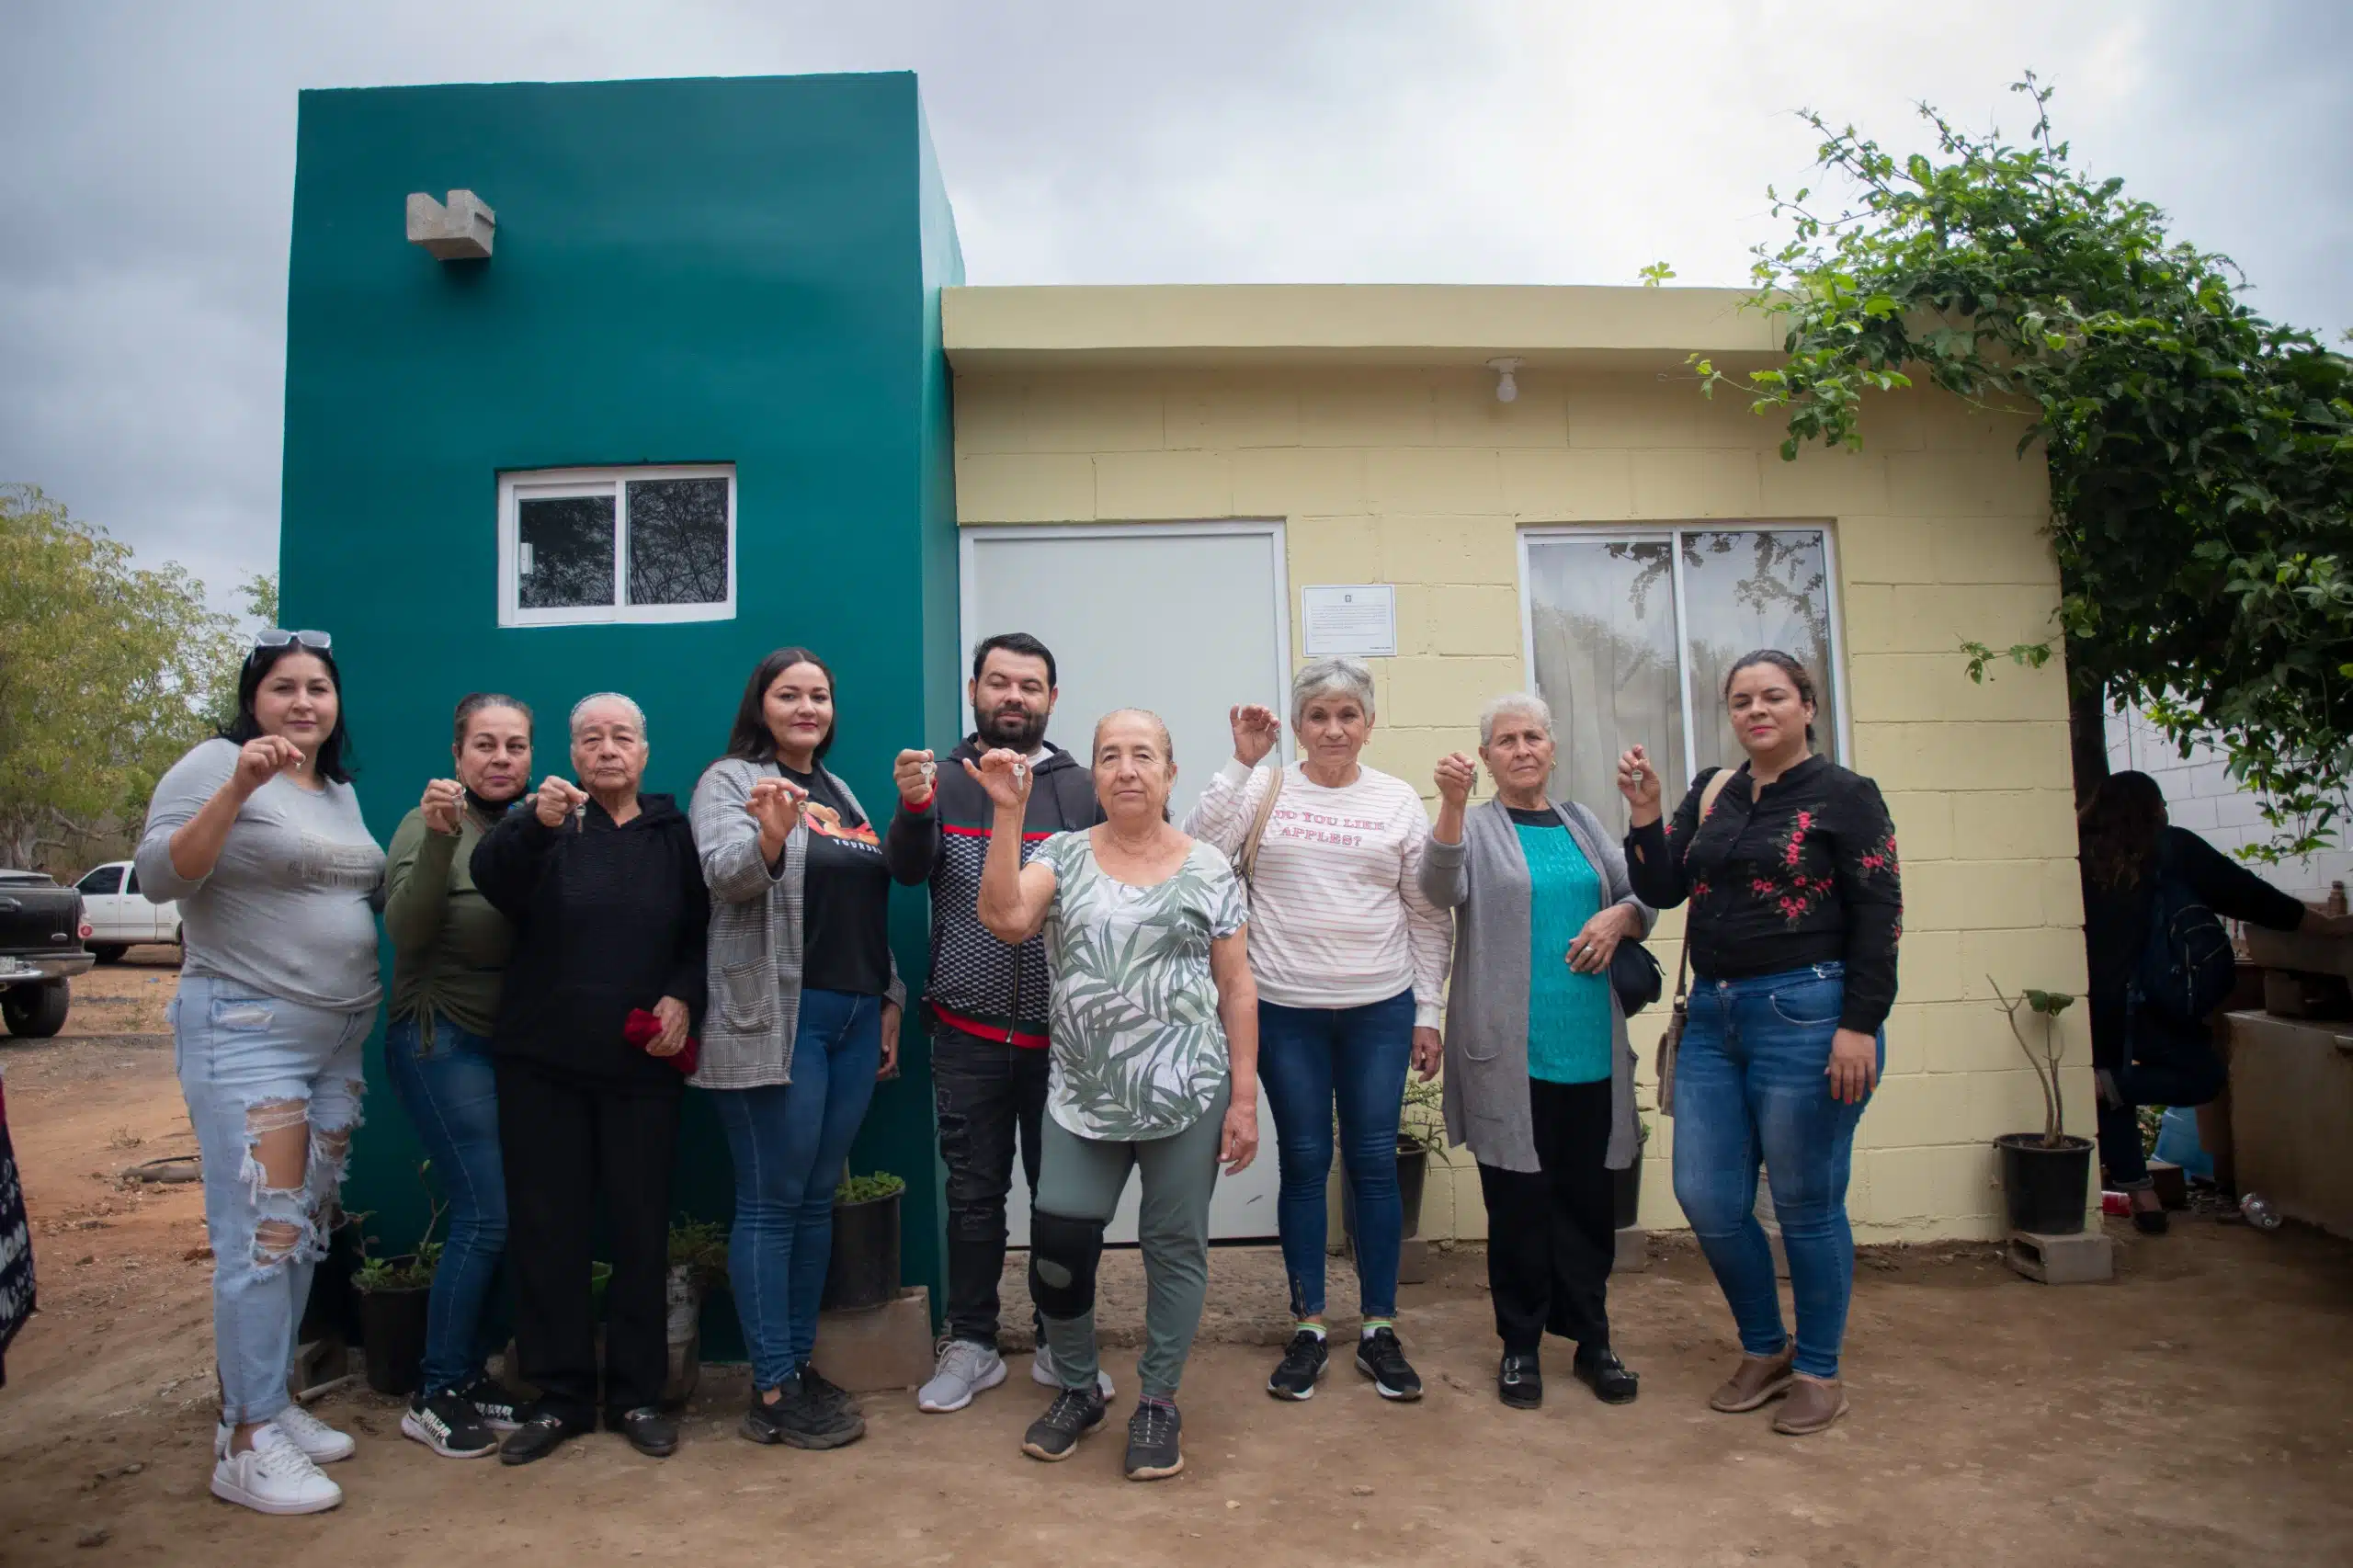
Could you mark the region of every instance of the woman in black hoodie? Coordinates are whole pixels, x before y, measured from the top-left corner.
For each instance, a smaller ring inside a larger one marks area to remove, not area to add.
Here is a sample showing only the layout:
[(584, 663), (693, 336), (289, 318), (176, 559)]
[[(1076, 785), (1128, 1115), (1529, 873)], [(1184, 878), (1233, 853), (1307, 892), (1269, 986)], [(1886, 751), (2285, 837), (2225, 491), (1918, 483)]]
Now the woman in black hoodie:
[(658, 1407), (666, 1368), (665, 1282), (669, 1192), (688, 1051), (704, 1006), (708, 900), (688, 819), (669, 796), (638, 794), (648, 752), (642, 710), (619, 693), (585, 698), (571, 713), (572, 760), (581, 784), (549, 777), (528, 810), (512, 812), (479, 844), (471, 865), (476, 887), (516, 927), (494, 1035), (521, 1379), (541, 1390), (537, 1405), (502, 1447), (502, 1461), (520, 1465), (546, 1456), (567, 1437), (594, 1429), (599, 1405), (590, 1284), (595, 1192), (603, 1198), (611, 1257), (602, 1403), (606, 1424), (648, 1455), (666, 1455), (677, 1446), (676, 1422)]

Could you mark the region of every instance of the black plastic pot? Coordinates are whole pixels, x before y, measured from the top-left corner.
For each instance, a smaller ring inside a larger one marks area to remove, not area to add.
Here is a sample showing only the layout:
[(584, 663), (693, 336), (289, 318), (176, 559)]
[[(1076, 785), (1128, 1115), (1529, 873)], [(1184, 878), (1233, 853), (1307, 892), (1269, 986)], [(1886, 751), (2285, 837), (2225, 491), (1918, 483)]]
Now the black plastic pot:
[(1639, 1147), (1636, 1156), (1625, 1168), (1612, 1171), (1613, 1186), (1613, 1226), (1620, 1230), (1631, 1228), (1638, 1222), (1643, 1161)]
[[(1402, 1238), (1417, 1237), (1427, 1181), (1429, 1158), (1427, 1148), (1401, 1140), (1397, 1148), (1398, 1169), (1397, 1179), (1403, 1212)], [(1356, 1229), (1354, 1187), (1344, 1178), (1341, 1184), (1343, 1230), (1352, 1244)]]
[(834, 1209), (831, 1250), (828, 1271), (820, 1306), (824, 1310), (864, 1310), (881, 1307), (897, 1297), (901, 1274), (901, 1192), (855, 1204), (836, 1203)]
[(404, 1396), (418, 1391), (422, 1382), (421, 1363), (426, 1346), (429, 1286), (397, 1289), (355, 1290), (363, 1339), (366, 1381), (370, 1388), (385, 1395)]
[(2090, 1139), (2064, 1134), (2061, 1147), (2044, 1148), (2040, 1133), (2013, 1133), (1995, 1139), (2010, 1230), (2053, 1235), (2079, 1233), (2084, 1230), (2093, 1144)]

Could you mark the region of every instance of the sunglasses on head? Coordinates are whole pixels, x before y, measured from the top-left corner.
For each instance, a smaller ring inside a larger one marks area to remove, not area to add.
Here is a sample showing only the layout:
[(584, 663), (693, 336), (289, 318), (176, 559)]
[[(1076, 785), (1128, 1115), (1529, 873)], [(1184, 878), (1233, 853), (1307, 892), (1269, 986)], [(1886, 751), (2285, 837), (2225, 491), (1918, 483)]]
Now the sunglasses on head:
[(331, 650), (333, 640), (330, 633), (314, 630), (293, 631), (281, 628), (268, 628), (256, 632), (255, 642), (256, 650), (277, 649), (294, 644), (315, 651), (324, 652)]

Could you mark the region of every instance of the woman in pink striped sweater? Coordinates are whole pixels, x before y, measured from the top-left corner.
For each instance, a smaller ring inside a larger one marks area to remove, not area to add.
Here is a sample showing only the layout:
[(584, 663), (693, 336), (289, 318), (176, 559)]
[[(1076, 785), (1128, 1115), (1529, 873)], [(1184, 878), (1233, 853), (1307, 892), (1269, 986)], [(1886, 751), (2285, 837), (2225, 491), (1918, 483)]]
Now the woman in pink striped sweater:
[(1451, 921), (1422, 895), (1418, 874), (1430, 827), (1416, 790), (1358, 761), (1375, 722), (1374, 687), (1368, 666), (1353, 659), (1326, 659), (1307, 665), (1293, 681), (1290, 718), (1301, 760), (1261, 768), (1280, 736), (1277, 716), (1260, 705), (1232, 710), (1234, 754), (1189, 813), (1183, 830), (1248, 863), (1252, 971), (1258, 988), (1259, 1074), (1276, 1125), (1280, 1167), (1279, 1222), (1296, 1328), (1267, 1387), (1277, 1399), (1310, 1399), (1328, 1363), (1324, 1318), (1325, 1189), (1335, 1149), (1335, 1112), (1354, 1205), (1361, 1319), (1356, 1365), (1387, 1400), (1418, 1400), (1422, 1383), (1404, 1355), (1393, 1324), (1403, 1221), (1395, 1148), (1408, 1067), (1434, 1075), (1440, 1056), (1439, 1007), (1451, 947)]

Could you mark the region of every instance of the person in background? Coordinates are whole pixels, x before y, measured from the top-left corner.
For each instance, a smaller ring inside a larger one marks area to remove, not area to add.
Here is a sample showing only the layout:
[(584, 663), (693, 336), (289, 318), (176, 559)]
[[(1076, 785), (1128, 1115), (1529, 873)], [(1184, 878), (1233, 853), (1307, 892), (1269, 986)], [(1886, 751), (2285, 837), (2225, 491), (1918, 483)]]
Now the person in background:
[(2176, 1019), (2150, 1005), (2135, 1007), (2130, 994), (2161, 882), (2177, 880), (2215, 915), (2280, 931), (2353, 937), (2353, 917), (2326, 915), (2278, 891), (2188, 830), (2171, 824), (2158, 782), (2143, 772), (2123, 770), (2099, 781), (2079, 814), (2080, 859), (2099, 1153), (2107, 1187), (2130, 1193), (2134, 1225), (2144, 1233), (2164, 1233), (2168, 1222), (2147, 1169), (2136, 1110), (2143, 1105), (2200, 1107), (2219, 1096), (2228, 1077), (2205, 1023)]
[(1419, 879), (1430, 826), (1415, 790), (1358, 760), (1376, 720), (1371, 674), (1360, 661), (1336, 657), (1307, 664), (1293, 680), (1290, 718), (1302, 757), (1288, 767), (1258, 767), (1280, 734), (1274, 713), (1256, 705), (1231, 710), (1234, 754), (1190, 811), (1183, 829), (1241, 863), (1256, 846), (1248, 890), (1259, 1036), (1258, 1069), (1275, 1124), (1280, 1168), (1278, 1220), (1294, 1321), (1293, 1336), (1266, 1386), (1276, 1399), (1308, 1400), (1327, 1368), (1325, 1299), (1326, 1189), (1337, 1128), (1354, 1202), (1360, 1320), (1355, 1363), (1385, 1400), (1418, 1401), (1423, 1389), (1394, 1329), (1404, 1213), (1397, 1180), (1397, 1139), (1408, 1064), (1434, 1074), (1439, 1059), (1438, 1018), (1451, 939), (1449, 918), (1426, 897)]
[(1098, 721), (1092, 745), (1094, 784), (1107, 821), (1086, 832), (1054, 835), (1026, 866), (1019, 837), (1034, 778), (1018, 754), (999, 748), (965, 766), (996, 808), (977, 911), (983, 926), (1010, 945), (1044, 932), (1052, 968), (1051, 1074), (1038, 1197), (1033, 1209), (1029, 1278), (1062, 1384), (1051, 1407), (1025, 1434), (1023, 1452), (1049, 1463), (1068, 1459), (1106, 1417), (1094, 1317), (1096, 1276), (1106, 1229), (1133, 1169), (1142, 1176), (1138, 1232), (1148, 1286), (1139, 1402), (1130, 1422), (1124, 1472), (1134, 1482), (1173, 1476), (1184, 1468), (1176, 1393), (1206, 1296), (1209, 1208), (1221, 1162), (1230, 1176), (1248, 1166), (1256, 1152), (1256, 1000), (1246, 951), (1245, 899), (1226, 858), (1168, 824), (1166, 802), (1176, 771), (1166, 725), (1150, 712), (1123, 709)]
[[(1048, 1077), (1050, 971), (1041, 937), (1007, 947), (981, 926), (975, 905), (995, 814), (993, 802), (961, 766), (998, 748), (1025, 758), (1032, 778), (1019, 840), (1025, 864), (1054, 833), (1086, 830), (1102, 820), (1090, 769), (1044, 738), (1057, 696), (1057, 670), (1050, 649), (1027, 633), (988, 637), (975, 648), (969, 695), (975, 728), (939, 766), (929, 750), (902, 750), (894, 766), (900, 802), (883, 839), (883, 856), (900, 884), (930, 886), (930, 963), (926, 992), (940, 1155), (946, 1169), (947, 1322), (933, 1378), (917, 1392), (918, 1409), (934, 1414), (958, 1411), (1007, 1377), (999, 1348), (999, 1288), (1007, 1242), (1006, 1207), (1017, 1144), (1026, 1184), (1034, 1203)], [(1030, 1369), (1034, 1381), (1059, 1388), (1041, 1332)], [(1106, 1372), (1100, 1389), (1107, 1399), (1114, 1391)]]
[(1506, 1405), (1531, 1409), (1541, 1403), (1540, 1339), (1548, 1330), (1576, 1343), (1572, 1370), (1606, 1403), (1631, 1403), (1639, 1382), (1611, 1348), (1605, 1292), (1615, 1257), (1616, 1176), (1640, 1155), (1631, 1044), (1609, 969), (1620, 941), (1645, 937), (1655, 916), (1633, 893), (1621, 850), (1588, 807), (1549, 798), (1556, 749), (1551, 710), (1540, 697), (1520, 692), (1493, 699), (1480, 716), (1480, 756), (1496, 781), (1496, 798), (1469, 809), (1476, 765), (1461, 753), (1440, 759), (1434, 775), (1441, 806), (1419, 879), (1432, 904), (1454, 911), (1456, 952), (1445, 1040), (1444, 1105), (1449, 1141), (1472, 1148), (1489, 1221), (1488, 1265), (1495, 1319), (1503, 1347), (1497, 1393)]
[[(1691, 903), (1687, 929), (1693, 989), (1675, 1074), (1674, 1189), (1731, 1307), (1745, 1355), (1710, 1403), (1720, 1413), (1747, 1412), (1786, 1393), (1772, 1427), (1792, 1437), (1824, 1430), (1849, 1408), (1838, 1367), (1853, 1275), (1853, 1243), (1845, 1203), (1855, 1131), (1883, 1065), (1883, 1023), (1895, 997), (1902, 906), (1894, 828), (1876, 784), (1812, 751), (1814, 683), (1796, 658), (1774, 649), (1744, 654), (1728, 672), (1723, 699), (1745, 759), (1736, 770), (1702, 769), (1668, 824), (1661, 819), (1661, 780), (1639, 744), (1620, 756), (1618, 785), (1631, 808), (1625, 844), (1633, 892), (1654, 909)], [(1771, 1251), (1754, 1211), (1760, 1158), (1768, 1174), (1789, 1263), (1797, 1328), (1793, 1342), (1783, 1327)]]
[(858, 1403), (811, 1364), (831, 1244), (835, 1191), (879, 1078), (895, 1071), (904, 995), (888, 940), (889, 874), (879, 840), (850, 788), (823, 765), (836, 734), (835, 681), (814, 653), (792, 646), (764, 657), (747, 679), (724, 756), (706, 769), (692, 798), (694, 837), (710, 898), (709, 983), (712, 1012), (694, 1084), (710, 1093), (729, 1145), (736, 1184), (728, 1270), (754, 1372), (754, 1395), (740, 1431), (752, 1441), (823, 1449), (854, 1442), (866, 1429)]
[(485, 1458), (517, 1424), (514, 1398), (487, 1375), (483, 1315), (506, 1242), (506, 1203), (498, 1138), (495, 1074), (490, 1040), (514, 931), (474, 885), (471, 867), (476, 846), (528, 790), (532, 762), (532, 720), (529, 708), (510, 697), (477, 691), (459, 702), (454, 718), (454, 778), (434, 778), (393, 835), (388, 853), (384, 924), (394, 955), (392, 992), (384, 1047), (388, 1075), (449, 1202), (446, 1242), (433, 1276), (420, 1388), (402, 1417), (403, 1433), (447, 1458)]
[(381, 894), (385, 856), (366, 827), (353, 787), (340, 677), (324, 631), (264, 630), (239, 673), (237, 714), (222, 735), (194, 747), (157, 784), (135, 859), (142, 892), (153, 902), (179, 901), (184, 969), (171, 1011), (178, 1075), (202, 1158), (207, 1230), (213, 1254), (214, 1351), (224, 1407), (213, 1447), (212, 1494), (265, 1514), (305, 1514), (336, 1506), (342, 1490), (316, 1466), (350, 1457), (355, 1442), (289, 1399), (296, 1333), (335, 1209), (364, 1088), (361, 1051), (381, 997), (374, 915)]
[[(675, 1058), (689, 1045), (704, 1005), (708, 900), (687, 818), (669, 795), (640, 793), (650, 750), (642, 710), (627, 697), (607, 691), (582, 699), (570, 714), (571, 760), (579, 784), (551, 775), (528, 803), (483, 835), (471, 859), (474, 886), (515, 930), (492, 1033), (498, 1131), (510, 1223), (508, 1248), (520, 1377), (540, 1392), (500, 1449), (504, 1464), (533, 1463), (603, 1419), (639, 1452), (660, 1458), (676, 1450), (678, 1424), (659, 1403), (667, 1370), (665, 1285), (671, 1184), (683, 1089)], [(609, 1262), (600, 1399), (592, 1282), (596, 1211), (601, 1198)], [(642, 1048), (631, 1042), (631, 1015), (647, 1015), (654, 1027)]]

